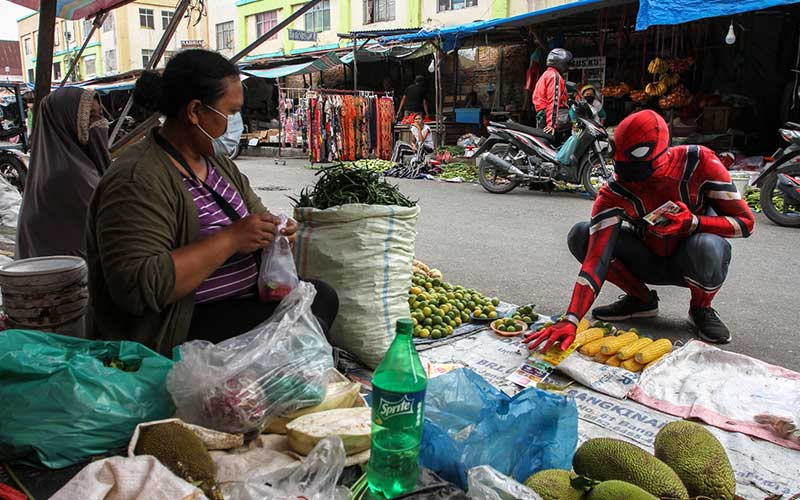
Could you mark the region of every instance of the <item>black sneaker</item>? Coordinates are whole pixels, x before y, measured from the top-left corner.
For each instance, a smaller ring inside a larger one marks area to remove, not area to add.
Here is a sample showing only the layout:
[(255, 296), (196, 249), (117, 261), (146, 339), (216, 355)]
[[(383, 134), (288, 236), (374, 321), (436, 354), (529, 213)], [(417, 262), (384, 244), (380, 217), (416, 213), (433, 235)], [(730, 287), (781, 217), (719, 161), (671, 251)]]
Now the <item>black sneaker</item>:
[(626, 295), (621, 295), (618, 301), (612, 304), (595, 308), (592, 313), (595, 318), (604, 321), (615, 321), (624, 320), (632, 318), (643, 318), (654, 317), (658, 315), (658, 296), (655, 290), (650, 290), (651, 300), (648, 302), (644, 302), (632, 296)]
[(718, 344), (728, 344), (731, 340), (731, 336), (730, 331), (713, 308), (709, 307), (707, 308), (690, 308), (689, 313), (690, 322), (694, 325), (697, 335), (707, 342)]

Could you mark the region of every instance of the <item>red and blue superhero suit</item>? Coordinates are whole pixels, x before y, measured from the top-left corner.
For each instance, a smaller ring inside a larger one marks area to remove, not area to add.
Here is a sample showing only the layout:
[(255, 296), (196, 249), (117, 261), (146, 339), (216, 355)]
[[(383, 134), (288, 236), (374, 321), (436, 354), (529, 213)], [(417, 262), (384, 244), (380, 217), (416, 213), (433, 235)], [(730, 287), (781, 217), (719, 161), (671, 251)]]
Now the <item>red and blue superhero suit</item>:
[[(645, 302), (652, 300), (647, 284), (684, 286), (691, 290), (690, 308), (708, 308), (725, 279), (730, 258), (730, 246), (726, 239), (751, 236), (754, 224), (753, 214), (732, 183), (728, 172), (713, 152), (701, 146), (684, 146), (668, 148), (669, 134), (666, 122), (654, 111), (642, 111), (624, 119), (615, 132), (616, 178), (601, 189), (593, 206), (591, 222), (577, 224), (570, 233), (569, 242), (570, 250), (582, 263), (566, 315), (554, 326), (525, 339), (531, 349), (544, 342), (544, 350), (557, 341), (565, 350), (574, 339), (576, 326), (589, 310), (607, 279), (629, 295)], [(669, 200), (682, 207), (680, 213), (666, 215), (670, 223), (651, 227), (642, 218)]]

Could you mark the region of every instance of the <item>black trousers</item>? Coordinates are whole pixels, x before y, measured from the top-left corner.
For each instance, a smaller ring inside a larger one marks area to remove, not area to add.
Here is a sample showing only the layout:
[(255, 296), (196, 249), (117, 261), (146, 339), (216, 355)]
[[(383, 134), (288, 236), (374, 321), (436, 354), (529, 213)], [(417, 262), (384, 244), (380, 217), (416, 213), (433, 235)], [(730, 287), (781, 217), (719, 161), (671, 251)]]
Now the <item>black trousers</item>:
[[(613, 252), (613, 257), (619, 260), (637, 277), (644, 283), (654, 285), (667, 285), (687, 287), (685, 279), (687, 277), (707, 289), (715, 289), (722, 285), (726, 278), (731, 258), (731, 247), (729, 242), (720, 236), (706, 233), (697, 233), (682, 241), (673, 255), (665, 257), (659, 256), (652, 252), (636, 234), (633, 228), (623, 225)], [(569, 233), (568, 244), (570, 251), (579, 261), (583, 262), (587, 252), (590, 222), (582, 222), (575, 225)]]
[[(215, 343), (246, 333), (273, 315), (279, 303), (262, 303), (257, 296), (240, 299), (231, 299), (196, 305), (194, 311), (187, 340), (205, 340)], [(326, 283), (314, 280), (308, 280), (315, 286), (317, 293), (311, 307), (312, 311), (318, 320), (327, 337), (338, 312), (339, 303), (336, 291)]]

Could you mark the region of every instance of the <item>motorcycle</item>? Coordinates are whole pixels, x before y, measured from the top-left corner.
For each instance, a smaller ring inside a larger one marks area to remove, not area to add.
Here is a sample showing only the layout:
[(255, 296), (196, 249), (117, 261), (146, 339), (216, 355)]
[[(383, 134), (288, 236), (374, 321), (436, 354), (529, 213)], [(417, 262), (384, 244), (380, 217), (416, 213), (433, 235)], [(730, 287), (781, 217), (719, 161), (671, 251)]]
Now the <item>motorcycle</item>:
[(778, 151), (773, 155), (774, 161), (768, 164), (751, 184), (760, 188), (760, 204), (765, 215), (776, 224), (789, 227), (800, 227), (800, 157), (800, 124), (787, 122), (784, 128), (779, 130), (783, 139), (789, 143), (787, 147)]
[(542, 130), (511, 122), (491, 122), (487, 128), (491, 135), (474, 154), (478, 157), (479, 181), (482, 187), (491, 193), (501, 194), (510, 192), (518, 186), (526, 185), (533, 189), (551, 189), (556, 181), (582, 185), (587, 193), (594, 199), (601, 186), (611, 179), (614, 170), (606, 162), (610, 154), (610, 143), (606, 129), (595, 120), (590, 106), (583, 99), (577, 99), (569, 103), (577, 119), (574, 128), (574, 151), (565, 163), (558, 160), (559, 149), (556, 145), (554, 136), (546, 133)]

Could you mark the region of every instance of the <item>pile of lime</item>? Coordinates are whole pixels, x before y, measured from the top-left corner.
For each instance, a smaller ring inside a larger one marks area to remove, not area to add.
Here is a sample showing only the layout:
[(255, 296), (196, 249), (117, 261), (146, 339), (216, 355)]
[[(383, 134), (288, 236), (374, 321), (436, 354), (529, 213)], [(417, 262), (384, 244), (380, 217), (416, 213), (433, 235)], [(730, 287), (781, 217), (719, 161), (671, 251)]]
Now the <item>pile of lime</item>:
[(510, 318), (506, 318), (498, 320), (494, 324), (494, 328), (501, 332), (509, 332), (507, 333), (521, 332), (524, 330), (523, 326), (517, 322), (517, 320)]
[(469, 289), (418, 273), (414, 273), (408, 299), (412, 321), (414, 325), (414, 337), (438, 339), (451, 335), (457, 327), (470, 321), (470, 312), (480, 319), (491, 319), (499, 317), (495, 308), (499, 305), (499, 299), (486, 297), (474, 289)]
[(530, 325), (535, 322), (539, 319), (539, 315), (533, 311), (534, 306), (533, 304), (529, 304), (518, 308), (512, 316), (512, 319), (522, 321), (527, 324)]

